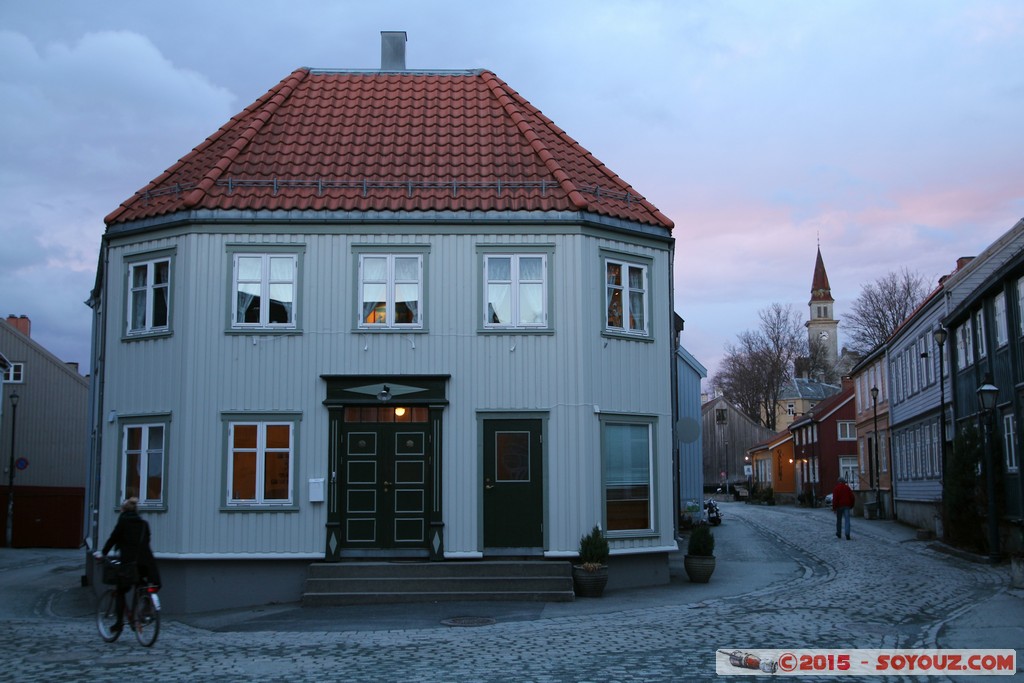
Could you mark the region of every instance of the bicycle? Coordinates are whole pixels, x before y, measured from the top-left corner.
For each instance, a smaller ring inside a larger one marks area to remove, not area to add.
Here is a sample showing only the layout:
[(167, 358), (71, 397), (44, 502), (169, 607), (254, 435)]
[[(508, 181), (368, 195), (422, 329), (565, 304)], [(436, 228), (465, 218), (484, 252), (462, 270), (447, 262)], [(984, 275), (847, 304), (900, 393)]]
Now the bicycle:
[[(160, 602), (157, 593), (159, 586), (140, 582), (134, 586), (130, 603), (126, 598), (123, 624), (131, 628), (140, 644), (145, 647), (150, 647), (156, 642), (160, 628)], [(117, 621), (116, 603), (117, 599), (117, 585), (99, 596), (96, 619), (99, 633), (104, 642), (114, 642), (120, 637), (122, 629), (113, 629)]]

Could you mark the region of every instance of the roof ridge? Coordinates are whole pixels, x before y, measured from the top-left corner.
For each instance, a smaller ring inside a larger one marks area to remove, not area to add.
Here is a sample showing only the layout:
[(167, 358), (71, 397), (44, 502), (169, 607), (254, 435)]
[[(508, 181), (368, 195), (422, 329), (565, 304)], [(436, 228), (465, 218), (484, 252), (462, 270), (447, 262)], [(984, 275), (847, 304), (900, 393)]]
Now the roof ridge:
[[(195, 189), (184, 198), (183, 205), (187, 208), (193, 208), (201, 201), (209, 189), (213, 186), (243, 149), (247, 146), (273, 116), (282, 103), (288, 99), (298, 84), (308, 76), (309, 70), (305, 68), (299, 68), (267, 93), (257, 103), (265, 103), (262, 109), (241, 133), (224, 155), (206, 174)], [(251, 107), (245, 111), (255, 110)]]
[(552, 153), (517, 107), (507, 91), (507, 84), (490, 71), (484, 71), (481, 75), (484, 82), (495, 96), (499, 104), (506, 112), (529, 143), (540, 159), (566, 193), (571, 202), (580, 210), (586, 210), (589, 205), (569, 176), (557, 161)]

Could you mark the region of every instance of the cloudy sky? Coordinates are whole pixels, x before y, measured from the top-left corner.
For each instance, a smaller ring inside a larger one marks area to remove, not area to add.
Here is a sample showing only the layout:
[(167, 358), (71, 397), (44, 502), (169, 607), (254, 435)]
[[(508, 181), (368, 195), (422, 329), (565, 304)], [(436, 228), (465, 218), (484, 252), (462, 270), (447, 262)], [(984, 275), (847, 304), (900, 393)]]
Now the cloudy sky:
[(957, 256), (976, 254), (1024, 215), (1024, 4), (1018, 0), (680, 1), (545, 0), (524, 2), (349, 0), (180, 0), (176, 2), (38, 0), (0, 4), (0, 316), (23, 313), (33, 321), (33, 337), (64, 360), (89, 364), (90, 311), (83, 303), (93, 285), (104, 216), (297, 67), (379, 68), (381, 30), (407, 30), (409, 68), (491, 69), (676, 221), (676, 308), (686, 321), (684, 344), (712, 373), (737, 333), (757, 327), (757, 312), (774, 302), (789, 303), (806, 316), (816, 244), (820, 241), (840, 319), (863, 285), (905, 265), (933, 280), (952, 269)]

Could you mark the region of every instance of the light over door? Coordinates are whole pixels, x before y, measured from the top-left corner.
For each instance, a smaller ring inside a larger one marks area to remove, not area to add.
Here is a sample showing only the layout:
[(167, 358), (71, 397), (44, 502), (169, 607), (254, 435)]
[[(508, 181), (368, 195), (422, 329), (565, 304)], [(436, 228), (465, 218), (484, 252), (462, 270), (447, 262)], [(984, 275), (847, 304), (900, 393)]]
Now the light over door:
[(542, 552), (544, 543), (543, 524), (544, 515), (543, 478), (542, 424), (540, 419), (509, 420), (505, 418), (483, 421), (483, 454), (484, 538), (485, 554), (535, 554)]

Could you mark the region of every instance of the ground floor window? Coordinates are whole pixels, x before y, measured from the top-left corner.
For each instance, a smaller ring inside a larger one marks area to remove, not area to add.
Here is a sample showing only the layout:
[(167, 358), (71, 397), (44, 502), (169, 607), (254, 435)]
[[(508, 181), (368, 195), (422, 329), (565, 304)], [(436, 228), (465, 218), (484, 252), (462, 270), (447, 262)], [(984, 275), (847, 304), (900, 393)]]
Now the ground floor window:
[(164, 502), (164, 491), (167, 423), (163, 422), (147, 422), (141, 423), (131, 422), (123, 425), (122, 439), (121, 478), (121, 492), (122, 500), (133, 497), (138, 498), (139, 505), (145, 507), (163, 506)]
[(839, 457), (840, 472), (840, 476), (844, 478), (847, 482), (855, 484), (858, 480), (858, 463), (856, 457)]
[(652, 423), (644, 421), (605, 421), (603, 425), (603, 460), (605, 491), (605, 515), (608, 532), (653, 530), (652, 496), (653, 486), (653, 454)]
[(228, 448), (227, 456), (226, 497), (228, 506), (268, 506), (291, 505), (294, 501), (294, 478), (296, 443), (296, 421), (292, 419), (273, 418), (264, 420), (226, 419)]

